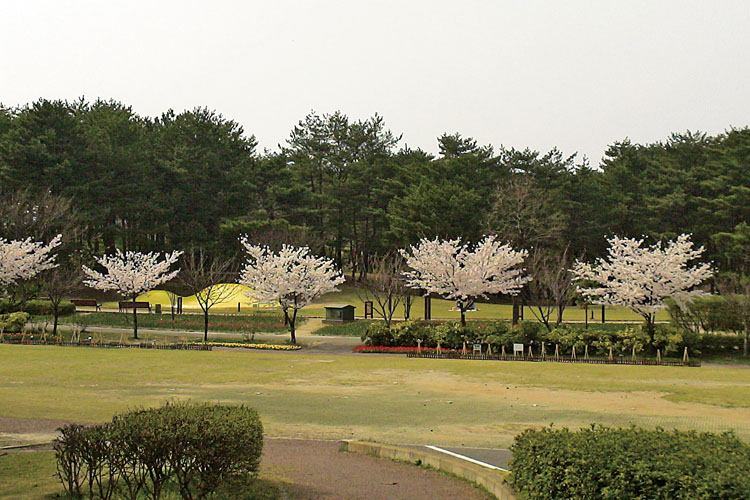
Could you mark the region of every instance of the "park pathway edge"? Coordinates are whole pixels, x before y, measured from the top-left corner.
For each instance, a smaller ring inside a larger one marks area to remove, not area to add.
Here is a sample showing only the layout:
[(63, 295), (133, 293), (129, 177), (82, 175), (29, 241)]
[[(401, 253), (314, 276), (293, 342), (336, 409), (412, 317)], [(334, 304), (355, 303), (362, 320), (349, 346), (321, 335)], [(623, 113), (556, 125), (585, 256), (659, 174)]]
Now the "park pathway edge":
[(490, 469), (450, 456), (431, 452), (427, 449), (423, 450), (413, 449), (379, 443), (350, 440), (341, 440), (342, 450), (350, 452), (397, 460), (428, 466), (441, 471), (453, 474), (466, 480), (479, 484), (499, 500), (519, 500), (517, 494), (507, 483), (510, 474), (502, 471)]

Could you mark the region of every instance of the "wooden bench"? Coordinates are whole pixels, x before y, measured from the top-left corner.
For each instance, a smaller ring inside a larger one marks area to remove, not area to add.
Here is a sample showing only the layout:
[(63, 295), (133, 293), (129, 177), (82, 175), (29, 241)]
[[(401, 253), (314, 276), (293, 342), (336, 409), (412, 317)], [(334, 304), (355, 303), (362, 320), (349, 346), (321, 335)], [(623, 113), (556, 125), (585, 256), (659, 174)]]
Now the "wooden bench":
[(85, 307), (94, 307), (96, 311), (101, 311), (101, 303), (94, 299), (71, 299), (71, 303), (78, 307), (78, 306)]
[(151, 306), (149, 302), (138, 302), (124, 301), (118, 303), (120, 313), (128, 309), (148, 309), (149, 312), (151, 312)]

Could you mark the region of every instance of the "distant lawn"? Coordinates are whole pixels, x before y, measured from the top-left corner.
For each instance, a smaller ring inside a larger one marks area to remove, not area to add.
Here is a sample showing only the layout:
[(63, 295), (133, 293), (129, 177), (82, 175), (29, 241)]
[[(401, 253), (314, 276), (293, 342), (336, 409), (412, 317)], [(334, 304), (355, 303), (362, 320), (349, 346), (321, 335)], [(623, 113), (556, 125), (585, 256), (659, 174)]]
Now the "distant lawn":
[(326, 324), (321, 328), (312, 333), (316, 335), (341, 336), (361, 337), (364, 333), (368, 326), (374, 322), (373, 320), (357, 320), (353, 322), (338, 323), (330, 323)]
[(696, 368), (419, 359), (373, 355), (331, 356), (306, 352), (230, 351), (211, 352), (89, 349), (42, 346), (0, 345), (0, 416), (90, 422), (109, 420), (113, 414), (140, 405), (153, 406), (170, 399), (246, 404), (259, 409), (267, 434), (276, 437), (373, 439), (395, 443), (418, 443), (444, 445), (507, 446), (514, 435), (526, 428), (548, 425), (578, 427), (596, 423), (614, 426), (636, 425), (718, 432), (733, 429), (743, 440), (750, 440), (750, 369), (715, 366)]
[[(254, 315), (260, 313), (281, 314), (278, 306), (274, 304), (260, 304), (245, 295), (246, 288), (239, 285), (226, 285), (233, 288), (233, 295), (224, 302), (215, 306), (212, 311), (216, 313), (243, 314)], [(344, 285), (339, 287), (341, 291), (324, 295), (300, 311), (301, 316), (325, 317), (325, 305), (338, 304), (350, 304), (356, 307), (355, 315), (362, 317), (364, 313), (364, 305), (354, 285)], [(490, 304), (482, 303), (481, 298), (477, 305), (477, 311), (467, 313), (467, 320), (481, 319), (512, 319), (512, 304)], [(577, 306), (571, 306), (565, 309), (563, 316), (564, 321), (584, 323), (587, 313), (591, 324), (601, 324), (601, 306), (591, 306), (587, 311)], [(460, 313), (453, 310), (455, 302), (432, 298), (432, 318), (437, 319), (460, 319)], [(626, 308), (608, 305), (605, 314), (606, 322), (640, 322), (643, 318)], [(165, 291), (155, 290), (139, 296), (139, 300), (161, 305), (164, 312), (170, 311), (170, 303)], [(419, 319), (424, 317), (424, 297), (414, 296), (410, 314), (411, 318)], [(194, 297), (186, 297), (183, 302), (185, 312), (199, 313), (200, 310)], [(523, 315), (525, 320), (536, 320), (531, 307), (525, 306)], [(404, 315), (403, 303), (397, 307), (394, 319), (403, 319)], [(657, 321), (669, 321), (669, 315), (665, 310), (657, 313)], [(117, 309), (117, 302), (107, 302), (102, 305), (105, 310)], [(556, 310), (552, 315), (552, 321), (556, 321), (557, 315)]]
[[(209, 330), (219, 332), (244, 333), (273, 332), (285, 332), (289, 328), (283, 324), (283, 316), (277, 312), (257, 312), (253, 314), (241, 315), (211, 314), (209, 318)], [(189, 332), (202, 332), (204, 327), (203, 315), (191, 314), (176, 315), (174, 321), (170, 314), (160, 314), (138, 313), (138, 328), (175, 330)], [(86, 326), (117, 327), (132, 328), (132, 314), (104, 312), (93, 313), (78, 313), (74, 315), (60, 318), (61, 324), (78, 324)]]
[[(332, 304), (350, 304), (356, 307), (355, 313), (358, 317), (362, 317), (364, 313), (364, 305), (357, 292), (356, 287), (349, 285), (343, 285), (340, 292), (328, 294), (315, 301), (301, 311), (301, 315), (312, 316), (325, 316), (325, 305)], [(476, 305), (477, 311), (467, 313), (467, 320), (484, 319), (512, 319), (512, 304), (489, 304), (478, 302)], [(613, 306), (607, 306), (604, 319), (608, 322), (639, 322), (643, 321), (642, 317), (626, 308)], [(438, 299), (432, 299), (432, 319), (460, 319), (460, 312), (450, 310), (456, 306), (454, 302)], [(584, 323), (586, 316), (586, 310), (577, 306), (572, 306), (565, 309), (563, 316), (564, 321)], [(410, 313), (411, 318), (421, 320), (424, 316), (424, 298), (415, 295)], [(588, 309), (589, 321), (591, 325), (601, 324), (601, 306), (592, 306)], [(530, 307), (526, 306), (524, 310), (524, 320), (536, 320)], [(403, 305), (399, 304), (393, 319), (403, 319), (404, 314)], [(657, 321), (669, 321), (669, 314), (665, 311), (660, 311), (657, 316)], [(552, 320), (556, 322), (557, 314), (555, 310), (552, 315)]]

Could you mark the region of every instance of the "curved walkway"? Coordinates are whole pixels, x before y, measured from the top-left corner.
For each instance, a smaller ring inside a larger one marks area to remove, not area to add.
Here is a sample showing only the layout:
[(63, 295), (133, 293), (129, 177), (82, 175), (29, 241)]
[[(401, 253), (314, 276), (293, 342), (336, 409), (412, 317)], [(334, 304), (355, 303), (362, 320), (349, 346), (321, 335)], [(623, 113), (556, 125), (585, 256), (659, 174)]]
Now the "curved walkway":
[(484, 492), (463, 481), (446, 476), (435, 471), (404, 463), (357, 454), (340, 452), (338, 442), (279, 439), (266, 439), (261, 469), (272, 479), (279, 481), (286, 497), (291, 500), (414, 500), (475, 500), (492, 498)]

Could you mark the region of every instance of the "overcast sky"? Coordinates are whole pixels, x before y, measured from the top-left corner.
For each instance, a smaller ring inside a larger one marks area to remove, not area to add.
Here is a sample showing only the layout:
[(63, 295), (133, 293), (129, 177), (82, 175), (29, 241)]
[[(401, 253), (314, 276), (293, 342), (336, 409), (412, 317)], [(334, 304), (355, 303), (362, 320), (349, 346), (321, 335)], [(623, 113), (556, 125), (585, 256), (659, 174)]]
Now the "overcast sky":
[(714, 134), (729, 128), (750, 125), (750, 9), (747, 1), (467, 1), (209, 1), (0, 1), (0, 102), (11, 107), (40, 98), (114, 98), (132, 106), (138, 114), (153, 116), (167, 110), (207, 106), (242, 124), (248, 134), (255, 134), (262, 148), (275, 148), (311, 109), (323, 113), (340, 110), (355, 120), (381, 113), (392, 132), (404, 134), (402, 143), (436, 153), (436, 136), (455, 131), (487, 144), (546, 150), (556, 145), (564, 152), (586, 154), (596, 166), (607, 145), (626, 136), (639, 143), (665, 139), (672, 132), (698, 129)]

